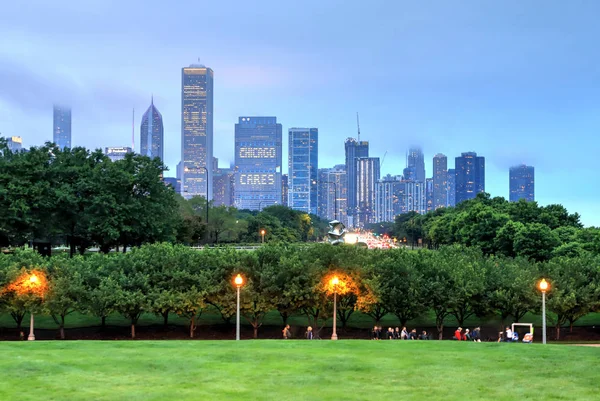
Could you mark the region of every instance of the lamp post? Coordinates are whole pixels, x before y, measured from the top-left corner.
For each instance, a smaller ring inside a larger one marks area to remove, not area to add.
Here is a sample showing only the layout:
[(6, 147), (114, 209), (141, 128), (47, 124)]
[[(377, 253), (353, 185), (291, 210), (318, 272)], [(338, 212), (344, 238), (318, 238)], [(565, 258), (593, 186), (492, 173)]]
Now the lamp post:
[(333, 332), (331, 338), (331, 340), (338, 340), (338, 338), (336, 330), (336, 323), (337, 305), (336, 307), (337, 299), (337, 286), (339, 283), (339, 278), (335, 275), (331, 280), (331, 285), (333, 286), (334, 292), (334, 300), (333, 321)]
[(237, 274), (236, 278), (235, 276), (234, 282), (237, 288), (237, 298), (236, 319), (236, 341), (240, 341), (240, 289), (243, 284), (243, 279), (241, 275), (242, 274)]
[(543, 329), (542, 327), (543, 344), (546, 344), (546, 310), (545, 295), (549, 288), (549, 283), (544, 279), (542, 279), (539, 283), (538, 287), (542, 293), (542, 321)]
[[(32, 341), (35, 340), (34, 329), (34, 316), (33, 312), (30, 312), (30, 332), (28, 337), (28, 341)], [(35, 286), (39, 284), (39, 280), (37, 276), (34, 274), (30, 276), (29, 280), (32, 286)]]
[(265, 229), (261, 229), (260, 233), (262, 238), (262, 242), (264, 245), (265, 239), (266, 230)]

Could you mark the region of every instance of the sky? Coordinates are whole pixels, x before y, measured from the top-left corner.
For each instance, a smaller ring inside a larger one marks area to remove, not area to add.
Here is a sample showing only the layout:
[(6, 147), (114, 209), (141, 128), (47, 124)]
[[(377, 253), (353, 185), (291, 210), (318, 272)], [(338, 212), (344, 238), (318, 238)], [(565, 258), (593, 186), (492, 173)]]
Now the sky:
[(474, 151), (486, 158), (486, 193), (509, 198), (509, 166), (524, 163), (536, 167), (536, 200), (542, 205), (558, 203), (581, 215), (583, 224), (600, 226), (598, 162), (600, 147), (600, 54), (598, 50), (600, 2), (593, 0), (484, 0), (364, 1), (360, 0), (246, 1), (195, 1), (33, 0), (3, 4), (0, 16), (0, 132), (2, 136), (21, 136), (25, 147), (37, 146), (52, 140), (52, 104), (60, 103), (72, 106), (72, 145), (89, 147), (131, 146), (132, 108), (136, 108), (135, 135), (138, 147), (140, 117), (149, 106), (151, 97), (163, 116), (165, 131), (165, 161), (173, 177), (181, 154), (181, 68), (199, 62), (214, 69), (214, 154), (223, 168), (233, 161), (235, 124), (239, 116), (276, 116), (284, 131), (284, 173), (287, 169), (287, 128), (316, 126), (319, 130), (319, 168), (344, 163), (344, 139), (356, 135), (356, 112), (360, 113), (361, 139), (370, 141), (370, 156), (384, 158), (382, 174), (402, 174), (409, 146), (421, 146), (425, 155), (427, 175), (432, 175), (432, 158), (437, 152), (447, 155), (450, 169), (461, 152)]

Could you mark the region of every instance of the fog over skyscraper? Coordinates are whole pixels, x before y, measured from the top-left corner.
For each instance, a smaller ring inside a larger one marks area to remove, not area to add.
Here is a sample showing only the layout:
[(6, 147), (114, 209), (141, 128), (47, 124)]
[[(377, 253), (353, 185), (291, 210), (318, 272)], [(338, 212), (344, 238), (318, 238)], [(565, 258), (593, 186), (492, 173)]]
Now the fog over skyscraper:
[(183, 164), (181, 189), (183, 197), (203, 196), (212, 199), (212, 172), (213, 150), (213, 81), (214, 75), (213, 70), (203, 65), (192, 65), (182, 69), (182, 98), (181, 131), (182, 135), (181, 146), (181, 156)]
[(145, 113), (143, 114), (140, 129), (140, 137), (141, 141), (140, 146), (140, 154), (152, 158), (158, 157), (162, 162), (164, 159), (164, 130), (162, 116), (161, 114), (154, 105), (152, 96), (151, 100), (151, 104)]
[(520, 199), (524, 199), (529, 202), (535, 201), (535, 172), (533, 166), (529, 166), (522, 164), (524, 165), (515, 166), (511, 167), (509, 171), (510, 199), (511, 202), (515, 202)]
[(72, 147), (71, 138), (72, 121), (71, 118), (71, 109), (63, 106), (54, 105), (53, 112), (53, 142), (61, 149)]
[(426, 178), (424, 156), (421, 147), (411, 147), (409, 151), (407, 158), (407, 167), (414, 168), (414, 176), (413, 180), (425, 183)]

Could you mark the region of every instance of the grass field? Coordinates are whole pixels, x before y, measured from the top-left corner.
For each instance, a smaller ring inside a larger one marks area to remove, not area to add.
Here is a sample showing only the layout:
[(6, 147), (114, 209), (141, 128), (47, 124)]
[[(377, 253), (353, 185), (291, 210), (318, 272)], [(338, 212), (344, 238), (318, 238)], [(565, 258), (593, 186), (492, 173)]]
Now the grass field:
[(265, 341), (211, 341), (193, 342), (185, 341), (57, 342), (0, 342), (0, 400), (294, 400), (365, 400), (382, 399), (449, 400), (537, 400), (541, 399), (598, 400), (598, 362), (600, 358), (600, 348), (559, 345), (476, 343), (404, 341)]

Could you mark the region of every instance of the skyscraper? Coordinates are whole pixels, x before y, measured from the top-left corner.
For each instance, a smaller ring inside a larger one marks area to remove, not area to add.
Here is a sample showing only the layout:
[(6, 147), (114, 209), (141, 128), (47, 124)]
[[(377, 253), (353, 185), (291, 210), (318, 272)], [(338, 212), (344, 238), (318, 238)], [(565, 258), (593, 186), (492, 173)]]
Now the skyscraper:
[(413, 167), (415, 176), (413, 180), (425, 183), (426, 178), (424, 156), (421, 148), (417, 147), (412, 147), (409, 151), (407, 158), (407, 167)]
[(380, 159), (377, 157), (356, 158), (356, 171), (357, 179), (356, 186), (357, 218), (359, 227), (365, 227), (366, 225), (374, 222), (375, 214), (375, 206), (376, 184), (380, 177)]
[(22, 150), (22, 138), (19, 136), (6, 137), (8, 149), (12, 151), (12, 152), (16, 152)]
[(71, 148), (71, 109), (63, 106), (54, 105), (53, 112), (53, 141), (58, 147), (62, 149), (67, 148)]
[(281, 188), (282, 198), (282, 205), (286, 206), (287, 208), (288, 204), (288, 174), (282, 174)]
[(302, 211), (309, 213), (317, 214), (318, 196), (317, 184), (318, 176), (318, 128), (289, 128), (289, 137), (288, 168), (289, 177), (288, 178), (288, 206), (293, 209)]
[(466, 152), (461, 154), (461, 156), (455, 158), (455, 169), (456, 205), (466, 200), (475, 198), (478, 193), (485, 191), (485, 158), (477, 155), (475, 152)]
[(433, 161), (433, 205), (434, 209), (438, 209), (438, 208), (447, 206), (448, 181), (447, 157), (440, 153), (434, 156)]
[(235, 177), (234, 170), (229, 168), (220, 168), (213, 172), (213, 202), (214, 206), (225, 206), (229, 207), (234, 205), (234, 197)]
[(332, 168), (319, 169), (318, 192), (318, 215), (323, 218), (329, 220), (337, 219), (347, 225), (347, 181), (345, 165), (337, 165)]
[(369, 157), (369, 141), (358, 141), (354, 138), (348, 138), (345, 142), (345, 159), (347, 182), (347, 186), (348, 196), (347, 201), (348, 209), (347, 213), (348, 217), (348, 226), (353, 227), (357, 224), (355, 222), (357, 210), (357, 203), (356, 199), (357, 195), (357, 185), (356, 162), (357, 158)]
[(404, 204), (405, 212), (409, 212), (413, 211), (422, 214), (426, 214), (426, 192), (425, 183), (416, 181), (405, 181), (405, 197)]
[(434, 189), (433, 178), (427, 178), (425, 182), (426, 198), (426, 210), (427, 212), (435, 210), (434, 209), (434, 201), (433, 197)]
[(236, 207), (240, 209), (260, 210), (271, 205), (282, 203), (281, 194), (282, 136), (282, 126), (277, 121), (276, 117), (240, 117), (235, 127), (235, 162), (236, 174), (234, 194)]
[(158, 157), (162, 162), (164, 159), (164, 152), (163, 148), (164, 138), (164, 132), (162, 116), (153, 103), (153, 96), (151, 99), (151, 104), (147, 110), (143, 115), (140, 130), (140, 137), (141, 141), (140, 148), (140, 154), (152, 158)]
[(182, 174), (182, 195), (187, 198), (195, 196), (205, 196), (212, 200), (212, 171), (213, 149), (213, 81), (214, 75), (213, 70), (202, 65), (193, 65), (182, 69), (182, 118), (181, 122), (182, 138), (181, 144), (183, 165)]
[(376, 185), (376, 192), (374, 223), (385, 222), (392, 222), (395, 220), (395, 216), (403, 213), (402, 209), (405, 187), (405, 183), (397, 177), (388, 175), (378, 181)]
[(447, 201), (446, 206), (449, 207), (454, 207), (456, 204), (456, 188), (455, 181), (456, 183), (455, 176), (455, 169), (448, 169), (447, 180)]
[(510, 195), (510, 201), (515, 202), (520, 199), (524, 199), (529, 202), (535, 201), (535, 174), (533, 166), (524, 165), (520, 165), (511, 167), (509, 173)]
[(128, 153), (132, 153), (133, 152), (131, 147), (106, 147), (105, 150), (105, 155), (107, 155), (113, 162), (115, 161), (124, 159), (126, 154)]

